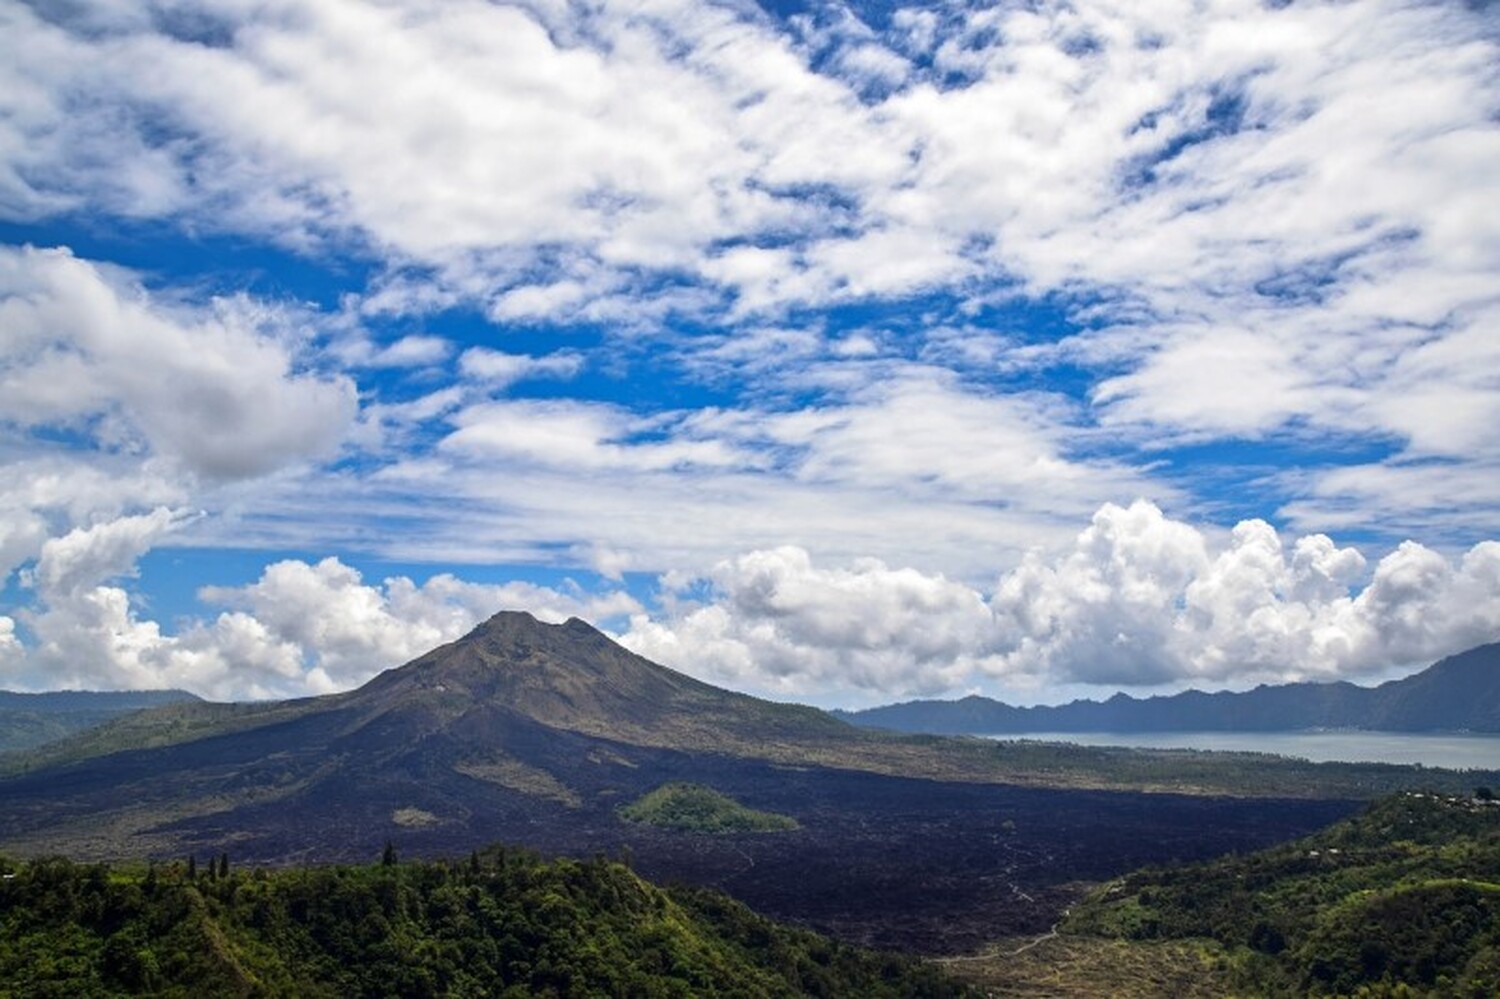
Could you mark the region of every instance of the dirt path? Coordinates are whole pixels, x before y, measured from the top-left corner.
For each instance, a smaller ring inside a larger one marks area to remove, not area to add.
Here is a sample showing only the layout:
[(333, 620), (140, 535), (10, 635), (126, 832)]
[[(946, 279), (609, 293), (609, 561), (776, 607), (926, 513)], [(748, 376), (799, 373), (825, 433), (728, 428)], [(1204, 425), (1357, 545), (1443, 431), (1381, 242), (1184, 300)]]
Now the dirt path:
[(995, 949), (988, 949), (975, 954), (933, 958), (934, 963), (951, 964), (980, 961), (987, 961), (1005, 957), (1016, 957), (1046, 941), (1057, 937), (1059, 923), (1068, 916), (1070, 909), (1065, 909), (1058, 923), (1054, 923), (1048, 931), (1030, 940), (1011, 951), (1002, 953)]
[(1058, 924), (1054, 924), (1049, 931), (1022, 945), (1010, 953), (1008, 956), (1015, 957), (1045, 941), (1056, 937)]

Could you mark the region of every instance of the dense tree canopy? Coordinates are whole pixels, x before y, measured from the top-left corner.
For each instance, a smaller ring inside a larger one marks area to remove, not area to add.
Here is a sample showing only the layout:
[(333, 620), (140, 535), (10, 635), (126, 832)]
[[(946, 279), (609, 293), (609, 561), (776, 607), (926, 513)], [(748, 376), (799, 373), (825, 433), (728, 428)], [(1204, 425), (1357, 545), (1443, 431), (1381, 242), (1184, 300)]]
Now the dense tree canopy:
[(1408, 793), (1381, 800), (1359, 815), (1306, 839), (1277, 848), (1203, 864), (1138, 872), (1103, 888), (1075, 910), (1067, 925), (1069, 931), (1147, 940), (1211, 937), (1226, 947), (1245, 986), (1261, 993), (1297, 995), (1427, 995), (1488, 997), (1500, 993), (1500, 806), (1489, 798)]
[(622, 864), (602, 859), (544, 861), (526, 851), (493, 847), (461, 863), (415, 862), (275, 870), (229, 868), (225, 859), (188, 868), (185, 862), (118, 868), (48, 858), (21, 864), (0, 862), (0, 993), (28, 996), (88, 997), (148, 993), (166, 996), (744, 996), (949, 996), (963, 993), (934, 970), (907, 959), (868, 952), (770, 922), (723, 896), (700, 889), (661, 889), (641, 880)]

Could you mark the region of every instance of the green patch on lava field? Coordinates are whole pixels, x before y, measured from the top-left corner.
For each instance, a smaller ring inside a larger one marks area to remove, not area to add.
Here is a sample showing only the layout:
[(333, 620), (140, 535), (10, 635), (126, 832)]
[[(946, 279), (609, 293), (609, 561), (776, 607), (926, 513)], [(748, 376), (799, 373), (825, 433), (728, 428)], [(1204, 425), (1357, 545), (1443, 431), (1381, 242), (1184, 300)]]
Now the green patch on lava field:
[(793, 830), (799, 827), (796, 820), (788, 816), (751, 809), (709, 787), (685, 782), (671, 782), (655, 789), (634, 802), (619, 808), (619, 815), (625, 820), (679, 831), (710, 834), (763, 833)]

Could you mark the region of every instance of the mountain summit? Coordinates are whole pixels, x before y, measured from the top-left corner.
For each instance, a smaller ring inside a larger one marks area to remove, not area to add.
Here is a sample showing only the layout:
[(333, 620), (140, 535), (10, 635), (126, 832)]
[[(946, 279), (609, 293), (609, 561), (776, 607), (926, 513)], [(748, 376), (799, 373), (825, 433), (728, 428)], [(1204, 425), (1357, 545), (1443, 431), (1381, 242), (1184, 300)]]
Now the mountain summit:
[(713, 687), (630, 652), (578, 617), (559, 625), (547, 624), (524, 612), (501, 612), (463, 637), (379, 676), (345, 698), (348, 706), (365, 709), (400, 708), (431, 711), (433, 718), (451, 721), (473, 711), (499, 711), (554, 728), (642, 745), (702, 749), (730, 749), (770, 737), (823, 736), (835, 731), (847, 734), (848, 727), (816, 709), (779, 704)]

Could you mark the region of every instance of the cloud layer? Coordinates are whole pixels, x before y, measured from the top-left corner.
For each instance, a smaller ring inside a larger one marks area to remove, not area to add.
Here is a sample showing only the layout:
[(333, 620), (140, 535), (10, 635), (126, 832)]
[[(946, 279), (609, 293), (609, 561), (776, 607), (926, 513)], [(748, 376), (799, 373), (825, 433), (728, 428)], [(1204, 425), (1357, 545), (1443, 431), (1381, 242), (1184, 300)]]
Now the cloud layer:
[[(1337, 525), (1349, 505), (1477, 527), (1491, 519), (1495, 471), (1497, 305), (1490, 288), (1500, 257), (1494, 224), (1498, 50), (1481, 14), (1458, 5), (1218, 2), (998, 5), (876, 13), (836, 4), (784, 22), (741, 6), (658, 0), (579, 6), (278, 1), (273, 3), (7, 6), (7, 114), (0, 117), (0, 208), (13, 219), (88, 212), (252, 235), (312, 253), (355, 252), (382, 268), (357, 307), (371, 314), (419, 314), (460, 302), (502, 322), (594, 320), (661, 333), (669, 315), (719, 322), (943, 291), (973, 307), (1020, 292), (1094, 303), (1088, 324), (1060, 342), (1010, 344), (1009, 366), (1082, 365), (1091, 372), (1083, 418), (1141, 446), (1290, 434), (1386, 442), (1383, 460), (1309, 473), (1285, 513), (1301, 527)], [(174, 443), (215, 475), (263, 470), (290, 447), (272, 428), (240, 457), (223, 442), (192, 437)], [(374, 364), (443, 356), (441, 341), (419, 335), (364, 359)], [(464, 368), (507, 379), (527, 367), (467, 353)], [(1429, 462), (1441, 459), (1455, 488), (1427, 497), (1420, 485)], [(334, 398), (310, 400), (304, 424), (321, 427)], [(155, 419), (157, 438), (182, 424)]]
[(757, 552), (720, 565), (704, 580), (677, 580), (681, 602), (661, 620), (637, 616), (622, 640), (640, 653), (735, 685), (790, 696), (882, 697), (952, 693), (995, 681), (1016, 691), (1052, 683), (1112, 687), (1223, 686), (1360, 677), (1424, 663), (1493, 639), (1500, 633), (1500, 542), (1478, 544), (1456, 563), (1411, 541), (1390, 552), (1367, 575), (1364, 556), (1316, 534), (1287, 543), (1264, 521), (1243, 521), (1222, 544), (1140, 500), (1127, 508), (1106, 504), (1066, 553), (1032, 556), (1001, 577), (989, 595), (938, 576), (867, 561), (844, 568), (821, 568), (800, 548)]
[[(1319, 460), (1275, 482), (1283, 516), (1300, 530), (1342, 529), (1378, 508), (1396, 535), (1436, 528), (1455, 541), (1493, 524), (1500, 457), (1491, 428), (1500, 418), (1500, 307), (1492, 291), (1500, 250), (1491, 206), (1498, 200), (1497, 44), (1481, 13), (1457, 4), (1190, 2), (994, 5), (876, 12), (835, 4), (785, 22), (743, 6), (668, 0), (577, 6), (276, 1), (272, 3), (6, 6), (8, 56), (0, 130), (0, 208), (13, 219), (94, 213), (241, 234), (317, 256), (353, 254), (375, 261), (375, 279), (349, 296), (359, 316), (420, 316), (454, 304), (484, 310), (499, 326), (592, 322), (668, 341), (700, 375), (728, 357), (759, 366), (758, 382), (796, 393), (796, 355), (759, 350), (765, 322), (853, 303), (954, 295), (967, 315), (1017, 296), (1060, 298), (1077, 322), (1063, 337), (1028, 328), (951, 330), (941, 363), (1003, 410), (1029, 407), (993, 378), (997, 368), (1041, 382), (1081, 368), (1073, 409), (1045, 407), (1073, 450), (1080, 431), (1106, 430), (1112, 446), (1150, 453), (1224, 440), (1285, 442), (1364, 458)], [(95, 370), (133, 408), (135, 428), (205, 473), (231, 477), (265, 471), (291, 455), (324, 453), (349, 413), (349, 386), (277, 369), (284, 359), (228, 335), (215, 363), (246, 377), (237, 387), (220, 371), (179, 370), (178, 407), (159, 413), (123, 362)], [(462, 353), (460, 372), (499, 389), (528, 374), (570, 377), (584, 361), (567, 351), (524, 356), (483, 347)], [(362, 366), (440, 363), (452, 352), (439, 338), (415, 334), (346, 359)], [(929, 419), (946, 444), (919, 453), (972, 480), (978, 443), (941, 426), (967, 414), (937, 410)], [(909, 360), (938, 349), (925, 318), (883, 344)], [(249, 420), (248, 374), (258, 369), (285, 393), (256, 410), (286, 418)], [(30, 377), (17, 405), (60, 416), (50, 380)], [(865, 420), (909, 425), (908, 398), (893, 395)], [(725, 339), (677, 336), (681, 321), (730, 331)], [(559, 432), (557, 411), (538, 418), (538, 447)], [(847, 365), (844, 376), (880, 385), (880, 367)], [(569, 440), (600, 413), (573, 408)], [(201, 374), (221, 382), (204, 400), (191, 388)], [(895, 468), (907, 482), (929, 473), (918, 461)], [(1141, 490), (1088, 495), (1085, 509)], [(502, 476), (512, 449), (486, 463)]]
[[(886, 6), (829, 1), (790, 15), (732, 1), (617, 0), (588, 4), (326, 0), (82, 0), (66, 4), (0, 1), (0, 362), (0, 664), (17, 677), (259, 693), (335, 689), (453, 635), (502, 604), (635, 614), (629, 641), (691, 669), (769, 691), (947, 691), (977, 684), (1164, 684), (1367, 674), (1496, 637), (1493, 528), (1500, 510), (1500, 171), (1500, 46), (1486, 9), (1464, 4), (1152, 0)], [(212, 604), (158, 625), (130, 575), (140, 554), (164, 545), (275, 550), (258, 582), (235, 589), (205, 578)], [(596, 594), (471, 586), (460, 577), (469, 564), (590, 568), (610, 581)], [(434, 567), (430, 580), (362, 581), (355, 555)], [(659, 605), (632, 605), (619, 594), (627, 574), (667, 578)]]
[(843, 567), (820, 567), (805, 549), (788, 547), (752, 552), (721, 563), (704, 577), (669, 574), (660, 608), (652, 611), (621, 589), (556, 589), (524, 583), (477, 585), (443, 572), (419, 585), (403, 575), (372, 585), (336, 558), (272, 562), (251, 585), (203, 590), (204, 601), (227, 608), (214, 619), (184, 622), (173, 635), (138, 614), (119, 578), (132, 574), (135, 558), (191, 518), (165, 508), (110, 521), (49, 540), (27, 578), (41, 605), (23, 621), (35, 640), (22, 642), (10, 617), (0, 617), (0, 668), (24, 685), (83, 687), (182, 687), (217, 697), (292, 696), (346, 689), (460, 635), (500, 608), (528, 610), (547, 621), (629, 619), (620, 641), (647, 657), (731, 688), (849, 705), (897, 697), (949, 695), (982, 687), (1030, 701), (1038, 689), (1243, 687), (1251, 683), (1362, 678), (1425, 663), (1500, 636), (1500, 542), (1481, 542), (1455, 561), (1411, 541), (1389, 552), (1370, 570), (1361, 554), (1318, 534), (1286, 542), (1264, 521), (1245, 521), (1217, 542), (1141, 500), (1126, 508), (1105, 504), (1067, 552), (1029, 555), (986, 593), (943, 576), (863, 558)]
[(185, 622), (171, 635), (156, 621), (140, 617), (120, 579), (133, 574), (136, 558), (189, 519), (163, 507), (148, 514), (123, 517), (47, 541), (27, 580), (37, 592), (39, 608), (24, 617), (34, 641), (25, 644), (16, 637), (14, 619), (0, 616), (0, 668), (27, 687), (96, 689), (176, 687), (223, 699), (321, 694), (349, 688), (459, 636), (499, 609), (521, 609), (554, 623), (576, 615), (596, 619), (640, 610), (640, 604), (621, 592), (566, 592), (520, 582), (483, 586), (438, 573), (419, 585), (401, 575), (368, 586), (356, 570), (331, 557), (314, 564), (290, 559), (268, 564), (257, 581), (242, 587), (209, 587), (201, 595), (206, 602), (229, 608), (212, 619)]

